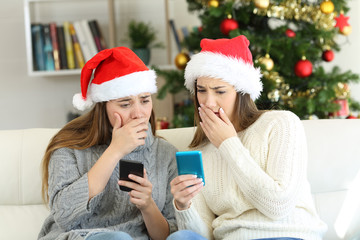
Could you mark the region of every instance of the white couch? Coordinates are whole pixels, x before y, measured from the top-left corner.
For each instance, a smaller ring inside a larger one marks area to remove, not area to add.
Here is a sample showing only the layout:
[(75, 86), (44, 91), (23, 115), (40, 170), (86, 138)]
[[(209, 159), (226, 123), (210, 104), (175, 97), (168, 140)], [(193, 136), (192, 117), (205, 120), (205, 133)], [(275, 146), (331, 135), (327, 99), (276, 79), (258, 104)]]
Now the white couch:
[[(329, 229), (324, 238), (328, 240), (339, 239), (360, 239), (360, 119), (353, 120), (307, 120), (303, 121), (307, 137), (309, 153), (308, 176), (312, 189), (314, 200), (321, 218), (328, 224)], [(24, 130), (0, 130), (0, 239), (25, 240), (36, 239), (44, 219), (49, 213), (47, 208), (42, 202), (40, 192), (41, 187), (40, 168), (40, 163), (49, 140), (59, 129), (26, 129)], [(194, 132), (194, 128), (184, 128), (180, 129), (161, 130), (157, 133), (164, 137), (180, 150), (186, 150)]]

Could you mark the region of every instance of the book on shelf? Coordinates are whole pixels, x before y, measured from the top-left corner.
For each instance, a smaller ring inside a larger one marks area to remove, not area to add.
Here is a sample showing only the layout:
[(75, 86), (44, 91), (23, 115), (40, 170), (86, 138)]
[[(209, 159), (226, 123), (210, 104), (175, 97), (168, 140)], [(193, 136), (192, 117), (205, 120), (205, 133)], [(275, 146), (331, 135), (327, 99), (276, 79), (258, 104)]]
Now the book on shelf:
[(59, 48), (60, 64), (60, 69), (68, 69), (67, 59), (65, 43), (64, 29), (63, 25), (60, 25), (58, 26), (57, 27), (58, 44)]
[(97, 49), (99, 51), (106, 49), (106, 44), (98, 24), (97, 20), (89, 20), (88, 23), (92, 34), (94, 38)]
[(47, 71), (51, 71), (55, 70), (54, 63), (53, 53), (53, 49), (51, 39), (50, 32), (50, 28), (49, 24), (43, 24), (44, 39), (44, 43), (45, 61), (45, 68)]
[(170, 19), (169, 22), (169, 24), (172, 30), (176, 45), (179, 53), (181, 52), (181, 45), (179, 37), (177, 30), (175, 26), (175, 24), (174, 20)]
[(31, 23), (31, 37), (33, 64), (33, 69), (36, 71), (41, 70), (52, 71), (56, 70), (82, 68), (85, 64), (85, 62), (89, 60), (100, 51), (106, 49), (106, 45), (97, 20), (79, 20), (74, 22), (64, 21), (62, 25), (55, 23), (57, 22), (43, 23)]
[(60, 70), (60, 59), (59, 48), (57, 32), (57, 26), (55, 22), (52, 22), (49, 24), (50, 28), (50, 35), (53, 49), (53, 53), (54, 61), (55, 70)]
[(64, 33), (65, 45), (67, 59), (67, 63), (68, 69), (75, 69), (75, 68), (74, 49), (69, 27), (70, 23), (69, 21), (65, 21), (63, 24)]
[(185, 38), (189, 36), (189, 31), (188, 27), (185, 26), (181, 28), (182, 34), (183, 32), (183, 37)]
[(73, 24), (76, 34), (77, 38), (81, 48), (82, 54), (83, 52), (84, 59), (86, 62), (91, 59), (93, 55), (85, 35), (84, 31), (82, 27), (81, 21), (74, 21)]
[(81, 26), (82, 28), (91, 52), (91, 57), (95, 56), (97, 54), (98, 50), (96, 46), (95, 40), (91, 32), (90, 26), (89, 25), (88, 20), (84, 19), (79, 22), (81, 22)]
[(81, 48), (73, 23), (69, 23), (69, 29), (72, 40), (74, 52), (75, 57), (76, 61), (76, 64), (78, 68), (82, 68), (85, 64), (85, 61)]
[(43, 25), (41, 24), (31, 24), (32, 45), (33, 53), (33, 61), (34, 67), (33, 65), (34, 70), (38, 71), (42, 71), (46, 70), (45, 54), (44, 47), (45, 43), (44, 42), (44, 36)]

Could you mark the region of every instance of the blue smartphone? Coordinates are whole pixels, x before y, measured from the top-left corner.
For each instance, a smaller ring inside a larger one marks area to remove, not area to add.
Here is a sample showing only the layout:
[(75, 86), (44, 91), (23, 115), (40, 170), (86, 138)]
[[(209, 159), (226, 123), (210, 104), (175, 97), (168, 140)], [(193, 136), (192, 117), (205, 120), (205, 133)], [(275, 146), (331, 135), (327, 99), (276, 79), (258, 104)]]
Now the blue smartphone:
[(202, 178), (202, 180), (205, 186), (205, 177), (203, 167), (202, 159), (202, 155), (201, 151), (183, 151), (181, 152), (176, 152), (176, 159), (178, 171), (179, 176), (180, 175), (191, 174), (195, 175), (199, 178)]

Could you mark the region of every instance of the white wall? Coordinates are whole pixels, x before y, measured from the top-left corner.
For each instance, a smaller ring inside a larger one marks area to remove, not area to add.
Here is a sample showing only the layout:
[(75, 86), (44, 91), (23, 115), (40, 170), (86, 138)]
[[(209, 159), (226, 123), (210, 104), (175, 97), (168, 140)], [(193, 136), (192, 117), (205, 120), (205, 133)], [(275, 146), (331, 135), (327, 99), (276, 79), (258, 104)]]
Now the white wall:
[[(62, 127), (66, 122), (66, 114), (73, 109), (71, 101), (73, 94), (80, 91), (79, 76), (43, 77), (28, 77), (27, 72), (23, 4), (23, 0), (0, 0), (0, 30), (1, 34), (0, 45), (0, 129), (15, 129), (39, 127)], [(132, 18), (147, 21), (151, 21), (158, 30), (159, 40), (166, 42), (164, 0), (115, 0), (117, 8), (116, 12), (118, 37), (119, 44), (126, 44), (123, 40), (126, 33), (126, 24)], [(360, 10), (360, 2), (353, 0), (350, 3), (351, 12), (349, 14), (353, 32), (348, 38), (340, 38), (339, 41), (344, 42), (342, 50), (331, 64), (340, 66), (344, 70), (351, 70), (355, 73), (360, 74), (360, 70), (357, 66), (360, 56), (360, 47), (358, 43), (360, 39), (360, 18), (357, 14)], [(169, 0), (170, 17), (174, 17), (177, 27), (189, 25), (195, 25), (199, 23), (195, 15), (188, 17), (186, 0)], [(165, 49), (154, 49), (151, 64), (163, 65), (167, 63), (167, 55)], [(80, 17), (90, 16), (101, 20), (101, 26), (106, 24), (106, 13), (93, 13), (82, 8), (78, 10)], [(351, 85), (352, 95), (360, 101), (360, 84)], [(60, 20), (62, 15), (67, 15), (60, 10), (52, 13)], [(172, 53), (171, 60), (177, 54), (172, 36)], [(105, 1), (100, 1), (98, 10), (107, 11), (104, 7)], [(104, 28), (104, 34), (109, 33)], [(85, 0), (80, 4), (86, 4)]]

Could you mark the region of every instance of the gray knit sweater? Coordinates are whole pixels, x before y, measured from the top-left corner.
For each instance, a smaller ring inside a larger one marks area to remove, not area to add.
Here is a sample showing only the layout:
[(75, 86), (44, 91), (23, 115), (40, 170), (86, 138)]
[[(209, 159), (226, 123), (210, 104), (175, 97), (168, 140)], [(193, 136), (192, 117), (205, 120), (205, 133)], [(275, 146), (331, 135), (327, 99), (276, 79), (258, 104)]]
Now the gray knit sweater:
[[(61, 240), (83, 239), (95, 232), (104, 231), (125, 231), (135, 239), (149, 239), (148, 234), (140, 210), (129, 201), (128, 193), (120, 190), (117, 183), (119, 178), (119, 163), (115, 168), (104, 190), (89, 201), (88, 177), (87, 173), (109, 145), (101, 145), (82, 150), (76, 150), (68, 148), (62, 148), (57, 150), (52, 154), (49, 166), (49, 199), (50, 215), (45, 221), (37, 239), (46, 240), (54, 239)], [(172, 195), (170, 191), (170, 181), (177, 175), (175, 157), (176, 148), (164, 140), (153, 136), (149, 127), (145, 145), (138, 147), (122, 159), (141, 161), (144, 165), (153, 188), (152, 197), (169, 224), (171, 233), (177, 230), (172, 201)]]

